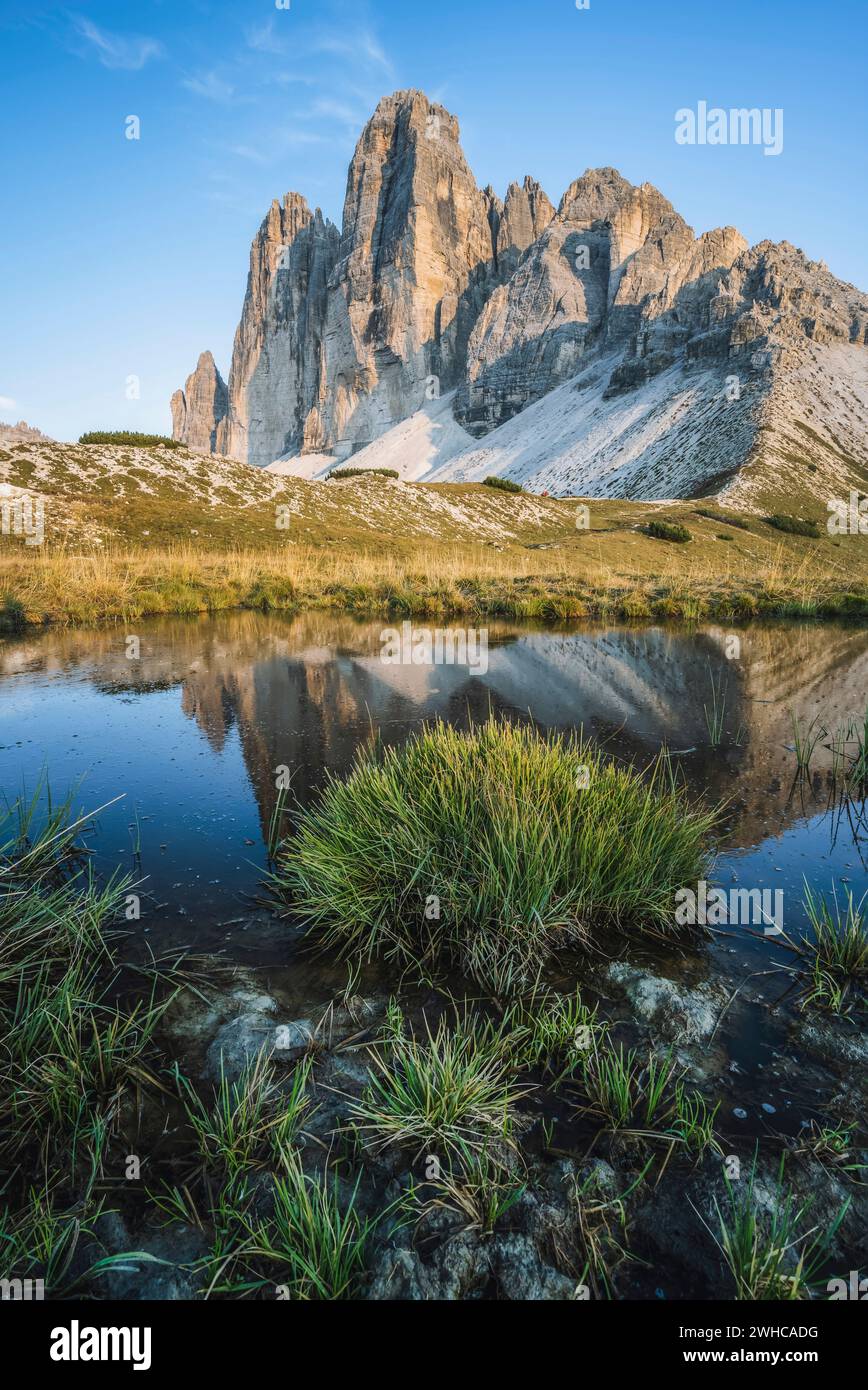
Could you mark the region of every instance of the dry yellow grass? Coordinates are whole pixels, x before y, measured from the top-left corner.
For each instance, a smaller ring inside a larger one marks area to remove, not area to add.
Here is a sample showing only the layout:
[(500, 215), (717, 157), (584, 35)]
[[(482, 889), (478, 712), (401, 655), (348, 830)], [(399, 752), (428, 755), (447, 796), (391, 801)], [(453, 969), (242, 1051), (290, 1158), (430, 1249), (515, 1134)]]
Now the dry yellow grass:
[(705, 616), (746, 617), (764, 613), (868, 616), (868, 589), (864, 577), (813, 544), (793, 541), (764, 544), (762, 553), (718, 552), (704, 545), (670, 546), (633, 533), (619, 536), (614, 547), (607, 536), (594, 534), (577, 543), (530, 551), (525, 546), (419, 545), (410, 554), (370, 547), (287, 546), (280, 549), (234, 549), (211, 551), (183, 546), (135, 551), (112, 550), (83, 553), (51, 548), (0, 553), (0, 593), (6, 629), (24, 622), (77, 624), (136, 618), (152, 614), (221, 611), (236, 607), (284, 610), (318, 606), (367, 613), (443, 614), (462, 613), (561, 618), (586, 616), (699, 618)]

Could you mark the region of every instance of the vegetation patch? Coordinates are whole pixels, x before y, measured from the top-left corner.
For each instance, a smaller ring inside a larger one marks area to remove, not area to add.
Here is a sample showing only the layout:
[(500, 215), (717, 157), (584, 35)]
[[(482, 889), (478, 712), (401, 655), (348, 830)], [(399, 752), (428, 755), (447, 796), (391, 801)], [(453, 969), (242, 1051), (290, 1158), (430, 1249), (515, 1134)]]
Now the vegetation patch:
[(695, 514), (700, 517), (711, 520), (718, 524), (724, 524), (731, 527), (745, 531), (750, 531), (750, 525), (744, 520), (734, 516), (729, 516), (721, 512), (709, 509), (696, 509)]
[(162, 447), (173, 450), (185, 449), (185, 444), (168, 437), (128, 431), (91, 431), (79, 437), (79, 444), (86, 445), (98, 444), (147, 448)]
[(868, 983), (868, 916), (865, 909), (868, 895), (857, 903), (850, 891), (846, 890), (844, 903), (833, 893), (831, 900), (814, 894), (806, 883), (804, 906), (812, 931), (811, 936), (802, 936), (798, 943), (787, 942), (802, 960), (806, 974), (803, 995), (804, 1003), (841, 1014), (864, 1005)]
[(469, 1151), (480, 1151), (495, 1137), (508, 1136), (511, 1111), (523, 1093), (511, 1084), (507, 1036), (480, 1022), (458, 1021), (454, 1028), (446, 1017), (421, 1040), (392, 1027), (390, 1049), (385, 1058), (376, 1057), (369, 1085), (359, 1103), (351, 1108), (354, 1126), (365, 1144), (377, 1151), (395, 1145), (406, 1147), (417, 1154), (437, 1151), (460, 1158)]
[(653, 538), (678, 543), (686, 543), (692, 541), (692, 534), (687, 527), (680, 523), (675, 523), (663, 520), (653, 520), (641, 528), (643, 533)]
[(522, 493), (525, 491), (522, 486), (508, 479), (497, 476), (488, 476), (483, 481), (483, 485), (495, 489), (510, 493)]
[(378, 476), (394, 479), (399, 479), (399, 473), (395, 470), (384, 468), (365, 469), (361, 468), (346, 468), (330, 472), (327, 476), (326, 481), (343, 481), (359, 477)]
[(18, 633), (23, 632), (27, 624), (26, 611), (21, 601), (8, 594), (3, 596), (0, 602), (0, 633)]
[(82, 1260), (105, 1202), (99, 1190), (104, 1181), (124, 1091), (155, 1083), (153, 1035), (163, 1009), (152, 995), (125, 1008), (118, 999), (109, 929), (120, 913), (128, 885), (116, 878), (102, 889), (93, 884), (78, 840), (83, 823), (72, 818), (70, 802), (42, 806), (41, 787), (33, 798), (7, 807), (0, 819), (0, 1028), (4, 1040), (0, 1065), (0, 1165), (4, 1173), (4, 1209), (0, 1216), (0, 1276), (42, 1279), (49, 1294), (64, 1290), (83, 1278), (97, 1259)]
[(828, 1225), (811, 1219), (814, 1204), (811, 1198), (801, 1199), (784, 1185), (782, 1159), (777, 1186), (772, 1203), (764, 1208), (755, 1195), (756, 1162), (747, 1183), (734, 1184), (726, 1178), (727, 1200), (723, 1207), (714, 1202), (720, 1233), (712, 1233), (732, 1278), (735, 1299), (739, 1301), (796, 1301), (811, 1298), (820, 1274), (834, 1247), (836, 1236), (849, 1206), (850, 1198)]
[(779, 513), (763, 518), (767, 525), (787, 534), (797, 535), (816, 539), (820, 539), (822, 534), (817, 523), (811, 520), (800, 518), (787, 514)]
[(400, 748), (361, 756), (348, 779), (331, 778), (315, 804), (297, 815), (297, 832), (282, 850), (276, 881), (304, 922), (343, 953), (362, 958), (382, 957), (424, 969), (452, 963), (497, 992), (507, 992), (531, 980), (552, 950), (583, 941), (604, 922), (627, 931), (669, 930), (676, 889), (701, 877), (714, 812), (691, 809), (661, 761), (645, 777), (612, 763), (576, 737), (544, 739), (531, 729), (492, 720), (464, 734), (438, 721)]

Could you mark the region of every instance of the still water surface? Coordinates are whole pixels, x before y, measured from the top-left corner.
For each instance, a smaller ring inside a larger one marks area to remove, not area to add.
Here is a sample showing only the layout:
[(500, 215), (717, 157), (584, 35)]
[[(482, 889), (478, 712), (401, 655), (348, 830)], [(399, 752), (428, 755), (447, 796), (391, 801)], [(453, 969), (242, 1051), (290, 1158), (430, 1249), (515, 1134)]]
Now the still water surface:
[[(121, 867), (145, 881), (142, 928), (164, 944), (231, 950), (238, 922), (261, 884), (278, 767), (290, 768), (294, 795), (305, 804), (329, 772), (346, 773), (357, 750), (375, 737), (398, 743), (434, 715), (463, 726), (492, 712), (533, 719), (542, 729), (583, 729), (618, 757), (647, 763), (664, 745), (673, 753), (693, 792), (728, 804), (714, 878), (721, 884), (784, 890), (787, 932), (801, 931), (803, 879), (822, 891), (847, 886), (860, 897), (868, 888), (868, 846), (855, 826), (830, 810), (830, 754), (821, 742), (809, 777), (794, 785), (793, 715), (805, 725), (818, 717), (829, 729), (863, 715), (868, 695), (868, 633), (847, 627), (804, 625), (750, 627), (739, 634), (740, 654), (733, 660), (725, 629), (591, 627), (559, 631), (504, 624), (490, 626), (489, 668), (484, 676), (459, 666), (413, 667), (382, 664), (381, 625), (320, 613), (293, 618), (238, 614), (214, 619), (169, 619), (137, 624), (141, 659), (129, 661), (123, 629), (48, 633), (0, 642), (0, 782), (7, 798), (34, 787), (44, 769), (56, 795), (78, 786), (77, 802), (89, 810), (110, 802), (89, 841), (99, 870)], [(714, 747), (708, 723), (715, 700), (724, 707), (722, 742)]]

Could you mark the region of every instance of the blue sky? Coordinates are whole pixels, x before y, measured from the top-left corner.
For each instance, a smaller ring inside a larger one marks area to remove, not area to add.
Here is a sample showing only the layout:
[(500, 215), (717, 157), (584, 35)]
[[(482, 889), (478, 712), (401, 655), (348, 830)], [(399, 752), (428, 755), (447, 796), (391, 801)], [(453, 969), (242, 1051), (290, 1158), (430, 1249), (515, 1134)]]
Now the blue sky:
[[(3, 76), (0, 331), (0, 419), (24, 417), (58, 439), (92, 428), (170, 429), (169, 398), (208, 346), (225, 375), (244, 291), (250, 242), (272, 198), (295, 188), (339, 223), (347, 168), (358, 133), (380, 96), (398, 88), (419, 87), (458, 115), (466, 154), (479, 182), (504, 192), (509, 181), (532, 173), (557, 204), (565, 187), (587, 167), (612, 164), (632, 181), (655, 183), (697, 231), (733, 222), (750, 241), (789, 239), (846, 279), (868, 290), (865, 62), (868, 10), (865, 0), (731, 0), (719, 5), (690, 0), (591, 0), (587, 11), (568, 0), (296, 0), (285, 11), (271, 0), (0, 0), (0, 48)], [(767, 158), (759, 147), (681, 146), (674, 140), (674, 112), (702, 100), (712, 105), (783, 108), (785, 140), (781, 156)], [(129, 115), (141, 120), (141, 140), (124, 138)], [(127, 379), (140, 379), (140, 399), (127, 400)]]

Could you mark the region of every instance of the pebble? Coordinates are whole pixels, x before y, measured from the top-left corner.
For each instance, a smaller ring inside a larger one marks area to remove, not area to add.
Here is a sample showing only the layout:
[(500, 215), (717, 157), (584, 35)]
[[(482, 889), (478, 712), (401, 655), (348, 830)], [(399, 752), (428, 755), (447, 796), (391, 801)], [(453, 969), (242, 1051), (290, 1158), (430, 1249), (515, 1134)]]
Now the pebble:
[(748, 1117), (748, 1112), (742, 1108), (734, 1108), (733, 1113), (734, 1117), (740, 1120), (746, 1120)]

